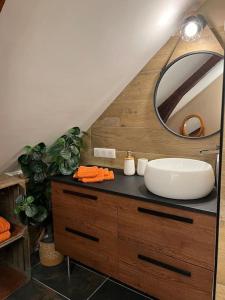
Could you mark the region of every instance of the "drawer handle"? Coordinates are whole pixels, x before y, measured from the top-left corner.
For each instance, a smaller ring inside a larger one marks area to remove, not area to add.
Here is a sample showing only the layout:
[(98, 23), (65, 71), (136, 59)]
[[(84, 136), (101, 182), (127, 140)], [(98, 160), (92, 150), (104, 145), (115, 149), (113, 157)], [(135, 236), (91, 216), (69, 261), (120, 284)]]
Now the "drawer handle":
[(82, 193), (74, 191), (66, 190), (64, 188), (63, 193), (68, 194), (75, 196), (81, 197), (87, 199), (93, 200), (97, 200), (99, 198), (96, 196), (84, 193)]
[(139, 259), (144, 261), (155, 265), (166, 269), (180, 274), (188, 277), (191, 277), (191, 272), (181, 269), (165, 263), (151, 258), (149, 257), (145, 257), (147, 256), (141, 255), (139, 253), (138, 258)]
[(175, 215), (167, 213), (156, 211), (140, 207), (138, 207), (138, 211), (142, 213), (149, 214), (155, 216), (161, 217), (174, 220), (177, 221), (186, 223), (193, 224), (193, 219), (185, 217)]
[(66, 231), (75, 235), (88, 239), (92, 241), (99, 242), (99, 238), (93, 236), (79, 231), (73, 229), (68, 227), (65, 227), (65, 231)]

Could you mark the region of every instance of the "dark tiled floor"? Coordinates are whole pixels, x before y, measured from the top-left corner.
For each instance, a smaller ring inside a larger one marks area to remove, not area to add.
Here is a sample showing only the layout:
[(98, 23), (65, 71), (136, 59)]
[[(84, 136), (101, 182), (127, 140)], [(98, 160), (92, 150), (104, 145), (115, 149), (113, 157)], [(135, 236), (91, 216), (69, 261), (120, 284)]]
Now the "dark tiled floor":
[(59, 295), (53, 291), (33, 281), (30, 281), (29, 283), (22, 288), (16, 291), (14, 294), (7, 298), (7, 300), (53, 300), (65, 300), (65, 298)]
[(8, 300), (52, 300), (70, 299), (71, 300), (147, 300), (151, 299), (110, 279), (105, 276), (76, 263), (71, 263), (71, 280), (68, 279), (66, 265), (65, 263), (55, 267), (44, 267), (39, 264), (34, 256), (32, 259), (33, 266), (32, 271), (32, 276), (33, 280), (24, 287), (15, 292), (12, 296), (7, 299)]
[(98, 291), (96, 291), (94, 295), (90, 298), (88, 299), (95, 300), (141, 300), (145, 300), (150, 299), (125, 287), (111, 280), (107, 280)]
[(71, 269), (71, 279), (69, 280), (67, 275), (67, 271), (66, 264), (62, 264), (58, 266), (49, 268), (50, 267), (44, 267), (39, 264), (33, 268), (32, 275), (33, 278), (41, 282), (65, 296), (71, 299), (82, 300), (87, 299), (103, 282), (106, 278), (99, 274), (93, 272), (71, 263), (72, 268)]

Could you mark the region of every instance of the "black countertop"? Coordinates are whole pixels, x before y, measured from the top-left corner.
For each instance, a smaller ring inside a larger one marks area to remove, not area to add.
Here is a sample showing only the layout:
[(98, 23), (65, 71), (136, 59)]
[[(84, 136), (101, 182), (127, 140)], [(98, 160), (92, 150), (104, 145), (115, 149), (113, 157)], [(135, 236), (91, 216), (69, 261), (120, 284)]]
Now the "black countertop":
[(51, 177), (51, 180), (77, 186), (84, 187), (108, 193), (112, 193), (147, 202), (150, 202), (163, 205), (186, 210), (195, 211), (201, 213), (212, 215), (217, 215), (217, 194), (215, 189), (207, 196), (203, 198), (195, 200), (178, 200), (161, 197), (154, 194), (148, 191), (144, 184), (144, 180), (143, 176), (124, 176), (122, 170), (114, 170), (115, 180), (111, 181), (106, 181), (98, 183), (83, 183), (76, 180), (71, 177), (73, 176), (64, 176), (60, 175)]

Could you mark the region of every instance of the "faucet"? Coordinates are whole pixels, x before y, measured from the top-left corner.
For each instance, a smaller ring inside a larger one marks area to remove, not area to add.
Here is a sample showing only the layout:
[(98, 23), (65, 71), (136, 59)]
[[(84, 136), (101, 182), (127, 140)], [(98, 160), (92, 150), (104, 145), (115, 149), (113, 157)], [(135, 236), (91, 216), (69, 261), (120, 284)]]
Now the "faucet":
[(215, 173), (216, 187), (218, 188), (219, 171), (220, 155), (220, 146), (218, 145), (217, 144), (216, 148), (212, 149), (204, 149), (200, 151), (200, 152), (201, 155), (205, 155), (216, 154), (216, 160), (215, 169)]

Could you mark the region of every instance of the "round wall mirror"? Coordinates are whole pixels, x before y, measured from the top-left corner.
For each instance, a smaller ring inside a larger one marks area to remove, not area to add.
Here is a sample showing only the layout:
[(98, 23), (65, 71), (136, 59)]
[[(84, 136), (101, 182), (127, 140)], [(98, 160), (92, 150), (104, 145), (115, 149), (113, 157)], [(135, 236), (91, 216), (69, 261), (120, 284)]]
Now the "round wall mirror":
[(213, 52), (193, 52), (180, 57), (171, 63), (162, 70), (161, 75), (156, 85), (154, 101), (156, 112), (162, 124), (171, 132), (182, 137), (189, 138), (204, 138), (219, 132), (220, 126), (222, 100), (223, 80), (224, 56)]

